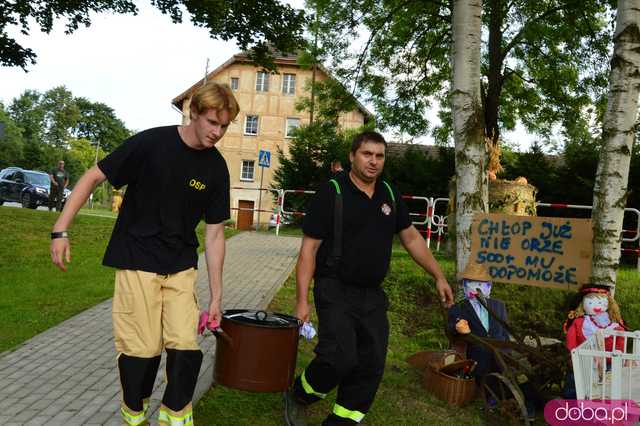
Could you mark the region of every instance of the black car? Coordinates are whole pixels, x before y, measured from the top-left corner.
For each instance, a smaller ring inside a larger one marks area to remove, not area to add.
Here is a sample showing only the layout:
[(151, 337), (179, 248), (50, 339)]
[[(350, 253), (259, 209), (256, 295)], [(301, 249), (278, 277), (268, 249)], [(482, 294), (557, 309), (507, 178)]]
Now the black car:
[[(6, 202), (20, 202), (23, 207), (34, 209), (41, 205), (48, 205), (50, 185), (51, 184), (49, 175), (40, 171), (25, 170), (14, 167), (9, 167), (0, 171), (0, 205)], [(71, 190), (65, 189), (64, 194), (63, 205)]]

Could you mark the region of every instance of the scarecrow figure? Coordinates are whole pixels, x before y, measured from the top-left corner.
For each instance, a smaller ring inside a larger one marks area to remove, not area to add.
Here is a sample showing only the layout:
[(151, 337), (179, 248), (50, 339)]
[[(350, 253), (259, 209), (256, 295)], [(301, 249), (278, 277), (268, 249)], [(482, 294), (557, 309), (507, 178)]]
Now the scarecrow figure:
[[(505, 305), (501, 300), (490, 298), (492, 284), (491, 277), (484, 266), (471, 261), (459, 277), (462, 281), (465, 299), (452, 307), (448, 314), (448, 327), (453, 335), (463, 335), (471, 333), (475, 336), (506, 341), (510, 339), (509, 333), (499, 321), (507, 323), (507, 310)], [(466, 351), (466, 358), (476, 360), (477, 366), (474, 373), (477, 385), (481, 386), (483, 378), (490, 373), (500, 372), (500, 368), (491, 351), (483, 346), (468, 344)], [(518, 384), (525, 399), (527, 415), (530, 419), (535, 417), (538, 398), (528, 382)], [(496, 318), (491, 315), (478, 299), (481, 299), (492, 312)], [(496, 382), (488, 381), (487, 386), (497, 389)], [(490, 407), (497, 403), (490, 397), (488, 403)]]
[[(625, 331), (626, 329), (617, 304), (610, 293), (610, 289), (607, 285), (584, 284), (579, 291), (577, 306), (575, 310), (569, 312), (568, 317), (563, 326), (563, 330), (566, 335), (565, 344), (570, 352), (600, 330), (610, 330)], [(576, 391), (573, 371), (569, 369), (566, 374), (563, 395), (565, 399), (576, 399)], [(604, 339), (604, 350), (613, 351), (614, 336), (609, 336)], [(624, 339), (618, 337), (615, 342), (616, 349), (624, 352)]]
[[(502, 301), (490, 298), (492, 282), (491, 277), (484, 266), (470, 261), (460, 277), (464, 289), (465, 299), (449, 309), (448, 318), (449, 330), (455, 335), (471, 334), (485, 338), (491, 338), (505, 341), (509, 339), (508, 333), (500, 323), (490, 316), (486, 308), (479, 302), (478, 297), (483, 297), (486, 304), (502, 321), (506, 321), (507, 313), (505, 305)], [(467, 345), (466, 357), (477, 361), (475, 372), (476, 383), (480, 385), (482, 379), (486, 374), (498, 371), (498, 367), (490, 350), (478, 345)]]
[[(609, 287), (602, 285), (586, 284), (581, 287), (580, 292), (580, 303), (574, 311), (569, 312), (568, 317), (564, 324), (563, 329), (566, 334), (566, 347), (570, 351), (585, 341), (598, 330), (615, 330), (622, 331), (626, 330), (618, 305), (610, 294)], [(613, 336), (610, 336), (605, 339), (605, 350), (610, 352), (613, 348)], [(616, 344), (616, 349), (623, 351), (624, 339), (617, 339)]]

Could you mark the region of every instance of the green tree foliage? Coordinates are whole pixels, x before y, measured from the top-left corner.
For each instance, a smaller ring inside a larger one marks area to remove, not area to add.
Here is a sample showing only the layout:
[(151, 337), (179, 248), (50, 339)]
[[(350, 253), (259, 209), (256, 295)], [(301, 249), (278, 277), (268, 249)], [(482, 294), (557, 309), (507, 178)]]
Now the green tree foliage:
[[(65, 168), (74, 181), (80, 177), (84, 172), (94, 165), (96, 148), (91, 145), (86, 139), (73, 139), (69, 141), (69, 148), (61, 152), (62, 156), (51, 163), (54, 167), (50, 167), (50, 169), (54, 168), (60, 158), (65, 161)], [(60, 151), (56, 151), (56, 153), (60, 153)]]
[(10, 166), (16, 161), (22, 160), (23, 155), (24, 143), (22, 137), (21, 130), (16, 124), (5, 109), (4, 105), (0, 102), (0, 126), (4, 129), (0, 133), (0, 169)]
[[(340, 160), (345, 167), (348, 163), (348, 156), (353, 136), (365, 128), (372, 129), (375, 124), (372, 120), (360, 129), (342, 129), (339, 125), (339, 118), (341, 113), (358, 109), (358, 104), (355, 98), (348, 92), (344, 86), (332, 78), (314, 81), (309, 83), (308, 92), (313, 91), (314, 97), (304, 98), (298, 101), (296, 106), (298, 110), (314, 111), (314, 119), (312, 123), (300, 126), (295, 132), (289, 143), (288, 155), (279, 148), (278, 153), (280, 167), (274, 172), (274, 179), (278, 187), (287, 189), (298, 188), (315, 188), (330, 177), (330, 163), (335, 160)], [(307, 68), (313, 66), (314, 58), (306, 51), (301, 56), (301, 66)]]
[(273, 175), (278, 187), (288, 189), (315, 188), (329, 178), (331, 160), (340, 159), (345, 163), (350, 146), (349, 135), (337, 133), (336, 127), (331, 121), (318, 121), (310, 125), (302, 126), (294, 131), (294, 136), (289, 145), (289, 152), (287, 156), (280, 148), (278, 154), (280, 166)]
[(106, 152), (111, 152), (124, 140), (131, 136), (131, 132), (127, 129), (125, 125), (116, 115), (114, 110), (105, 104), (98, 102), (92, 102), (85, 98), (75, 98), (76, 105), (79, 107), (80, 117), (74, 132), (76, 137), (83, 138), (98, 144)]
[(341, 83), (332, 78), (328, 79), (309, 84), (308, 91), (310, 92), (313, 87), (314, 97), (313, 101), (309, 98), (301, 98), (296, 105), (297, 109), (301, 111), (305, 110), (310, 111), (313, 107), (315, 118), (334, 123), (334, 125), (338, 123), (340, 114), (347, 111), (352, 111), (358, 109), (358, 104), (356, 100), (345, 88)]
[(80, 111), (71, 92), (63, 86), (58, 86), (48, 91), (43, 95), (40, 107), (44, 110), (44, 121), (45, 131), (44, 138), (45, 142), (54, 147), (61, 149), (66, 147), (71, 136), (73, 129), (77, 127), (80, 116)]
[[(240, 48), (247, 51), (251, 48), (254, 59), (268, 67), (273, 67), (269, 53), (270, 45), (280, 51), (293, 52), (301, 42), (302, 29), (304, 22), (304, 13), (284, 4), (277, 0), (265, 0), (258, 2), (246, 0), (233, 1), (221, 0), (199, 1), (177, 0), (150, 0), (163, 13), (169, 15), (174, 23), (182, 22), (184, 12), (189, 14), (192, 22), (197, 26), (209, 29), (211, 37), (226, 40), (236, 40)], [(66, 25), (66, 33), (72, 33), (81, 25), (87, 26), (91, 24), (91, 13), (109, 13), (137, 14), (137, 8), (133, 0), (52, 0), (32, 1), (18, 0), (0, 3), (0, 66), (19, 66), (25, 69), (30, 64), (35, 63), (36, 53), (7, 34), (7, 28), (15, 28), (28, 35), (34, 22), (45, 34), (50, 32), (56, 20), (63, 20)]]
[(563, 182), (556, 191), (560, 200), (565, 199), (570, 199), (573, 204), (581, 204), (592, 205), (593, 199), (593, 191), (600, 147), (599, 143), (584, 140), (580, 143), (574, 142), (567, 144), (563, 156), (564, 165), (559, 168), (557, 182)]
[(449, 148), (439, 147), (436, 155), (430, 155), (418, 146), (409, 145), (407, 150), (401, 156), (387, 156), (385, 164), (384, 178), (394, 183), (402, 194), (407, 194), (432, 197), (448, 197), (448, 187), (449, 177), (455, 173), (455, 162), (454, 151)]
[(42, 142), (45, 132), (44, 128), (45, 122), (44, 123), (45, 111), (41, 104), (42, 95), (38, 91), (32, 90), (27, 90), (19, 97), (14, 99), (9, 106), (8, 111), (15, 122), (22, 130), (22, 135), (26, 143), (38, 143)]
[(22, 159), (16, 159), (10, 163), (11, 166), (19, 166), (28, 169), (45, 169), (49, 166), (52, 165), (54, 160), (49, 160), (45, 152), (45, 146), (39, 143), (30, 141), (25, 141)]
[[(547, 203), (562, 203), (592, 206), (593, 186), (597, 164), (599, 146), (594, 143), (583, 142), (579, 143), (574, 142), (567, 145), (563, 155), (552, 155), (544, 154), (540, 148), (539, 144), (534, 144), (528, 152), (521, 153), (507, 151), (503, 153), (504, 179), (514, 179), (520, 176), (526, 177), (529, 183), (538, 188), (537, 201)], [(556, 209), (545, 209), (539, 213), (543, 215), (566, 215), (567, 211), (562, 212)], [(589, 217), (589, 210), (582, 211), (572, 210), (570, 214), (580, 217)]]
[(2, 149), (0, 144), (0, 164), (19, 166), (29, 169), (49, 171), (60, 159), (64, 159), (72, 180), (76, 179), (95, 163), (97, 150), (99, 159), (103, 157), (105, 152), (110, 152), (132, 134), (116, 116), (115, 112), (105, 104), (92, 102), (84, 98), (76, 98), (63, 85), (52, 89), (42, 94), (33, 90), (27, 90), (19, 97), (14, 99), (7, 109), (6, 115), (17, 131), (17, 137), (13, 137), (9, 145), (11, 149)]
[[(586, 123), (575, 118), (584, 116), (586, 106), (598, 103), (606, 90), (609, 47), (611, 43), (611, 12), (614, 6), (612, 1), (584, 0), (560, 0), (540, 1), (518, 0), (488, 0), (483, 5), (483, 32), (486, 43), (482, 53), (482, 95), (486, 133), (497, 138), (502, 130), (513, 129), (519, 119), (528, 130), (549, 138), (554, 125), (575, 126)], [(444, 128), (431, 128), (433, 136), (441, 143), (450, 141), (449, 81), (450, 77), (451, 3), (419, 0), (392, 0), (381, 2), (374, 0), (341, 1), (309, 0), (309, 8), (318, 11), (319, 46), (335, 71), (345, 82), (356, 82), (354, 89), (367, 95), (379, 114), (379, 125), (397, 128), (400, 132), (415, 135), (425, 134), (430, 127), (425, 114), (437, 99), (442, 109), (440, 113)], [(364, 43), (353, 42), (364, 37)]]
[(635, 143), (633, 153), (631, 160), (630, 170), (629, 181), (627, 188), (629, 188), (629, 193), (627, 199), (627, 205), (636, 208), (640, 208), (640, 147), (638, 143)]
[(538, 198), (546, 202), (560, 202), (560, 200), (539, 197), (548, 197), (555, 193), (558, 185), (558, 166), (562, 166), (557, 156), (552, 157), (544, 154), (539, 144), (535, 143), (528, 152), (521, 153), (503, 152), (503, 165), (505, 169), (503, 176), (506, 179), (512, 180), (518, 177), (523, 176), (527, 178), (528, 182), (538, 188)]
[[(535, 144), (526, 152), (504, 151), (503, 156), (505, 171), (503, 176), (507, 179), (513, 179), (520, 176), (525, 176), (531, 184), (538, 188), (537, 201), (548, 203), (564, 203), (591, 206), (593, 201), (593, 188), (600, 146), (594, 142), (586, 141), (582, 143), (570, 143), (562, 155), (549, 155), (542, 152), (539, 145)], [(385, 167), (385, 178), (395, 184), (403, 194), (409, 194), (433, 197), (448, 197), (448, 180), (454, 169), (454, 153), (452, 148), (439, 148), (438, 155), (428, 156), (420, 146), (409, 146), (403, 155), (387, 156)], [(640, 209), (640, 192), (634, 189), (640, 187), (640, 147), (636, 147), (633, 152), (629, 182), (630, 193), (627, 202), (627, 207)], [(542, 215), (573, 215), (577, 217), (589, 216), (589, 211), (565, 211), (546, 209)], [(634, 221), (631, 227), (637, 226)]]
[[(104, 151), (100, 148), (93, 145), (86, 139), (72, 139), (70, 142), (70, 148), (67, 152), (67, 155), (77, 160), (82, 170), (86, 170), (92, 167), (95, 163), (97, 154), (98, 161), (104, 157)], [(98, 152), (95, 151), (97, 147)]]

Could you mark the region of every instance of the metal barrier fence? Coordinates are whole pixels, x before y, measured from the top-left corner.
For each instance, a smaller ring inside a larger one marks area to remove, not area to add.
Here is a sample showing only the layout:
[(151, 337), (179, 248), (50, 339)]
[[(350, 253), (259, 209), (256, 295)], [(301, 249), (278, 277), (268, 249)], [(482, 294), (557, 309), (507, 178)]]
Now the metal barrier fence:
[[(436, 245), (435, 250), (440, 252), (441, 244), (448, 235), (448, 218), (446, 214), (436, 214), (436, 210), (440, 203), (449, 203), (449, 198), (441, 197), (435, 198), (416, 195), (401, 195), (406, 200), (423, 201), (426, 205), (426, 213), (409, 212), (410, 217), (414, 218), (411, 223), (416, 226), (425, 226), (426, 229), (418, 231), (425, 235), (426, 246), (431, 248), (431, 241), (435, 233)], [(304, 211), (286, 210), (284, 206), (287, 194), (315, 194), (316, 191), (303, 189), (246, 188), (240, 187), (234, 187), (231, 189), (256, 190), (269, 191), (277, 194), (277, 199), (275, 215), (276, 219), (276, 234), (278, 236), (283, 216), (305, 216)], [(634, 248), (622, 247), (621, 252), (634, 253), (637, 257), (637, 267), (640, 271), (640, 210), (633, 208), (624, 208), (625, 214), (633, 214), (636, 218), (636, 229), (623, 229), (623, 242), (630, 243), (638, 242), (638, 246)], [(567, 209), (592, 210), (592, 206), (557, 203), (536, 203), (536, 207), (543, 207), (561, 209)], [(233, 208), (233, 210), (245, 210), (274, 213), (270, 210)]]
[[(635, 215), (636, 219), (636, 229), (622, 229), (622, 242), (632, 243), (637, 241), (639, 246), (635, 248), (621, 247), (621, 252), (627, 252), (634, 253), (637, 258), (637, 270), (640, 271), (640, 210), (633, 208), (625, 208), (623, 213), (631, 213)], [(536, 203), (536, 207), (544, 207), (562, 209), (570, 209), (587, 210), (591, 211), (593, 207), (589, 205), (579, 205), (555, 203)], [(627, 237), (623, 236), (626, 234), (633, 236)]]
[[(439, 202), (448, 202), (449, 198), (436, 198), (413, 195), (402, 195), (403, 199), (409, 200), (424, 201), (426, 204), (426, 213), (409, 212), (410, 217), (419, 218), (412, 220), (412, 224), (420, 226), (426, 225), (426, 229), (420, 232), (426, 236), (425, 240), (428, 247), (430, 247), (432, 235), (434, 234), (434, 226), (437, 237), (437, 250), (440, 250), (440, 243), (446, 235), (446, 215), (434, 215), (436, 204)], [(286, 210), (284, 207), (287, 194), (313, 194), (317, 191), (301, 189), (292, 189), (290, 190), (281, 190), (281, 197), (279, 197), (279, 205), (277, 211), (277, 218), (276, 235), (278, 235), (280, 223), (281, 223), (280, 215), (303, 216), (306, 214), (302, 211)]]
[[(236, 207), (231, 207), (231, 210), (240, 211), (250, 211), (254, 213), (258, 212), (257, 224), (259, 227), (260, 221), (260, 213), (268, 213), (270, 214), (274, 212), (271, 210), (267, 210), (261, 209), (262, 199), (260, 195), (257, 208), (254, 207), (253, 209)], [(280, 196), (281, 191), (280, 189), (270, 188), (262, 188), (240, 187), (232, 187), (229, 189), (236, 190), (259, 191), (273, 192), (278, 194), (278, 200)], [(279, 215), (277, 217), (279, 220)]]

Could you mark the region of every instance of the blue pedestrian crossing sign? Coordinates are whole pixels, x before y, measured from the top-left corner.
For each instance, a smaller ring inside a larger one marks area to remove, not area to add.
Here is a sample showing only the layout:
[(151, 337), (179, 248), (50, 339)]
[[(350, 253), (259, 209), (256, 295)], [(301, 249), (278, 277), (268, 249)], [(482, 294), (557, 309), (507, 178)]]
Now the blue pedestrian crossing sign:
[(269, 168), (270, 166), (270, 151), (260, 150), (259, 153), (259, 166)]

